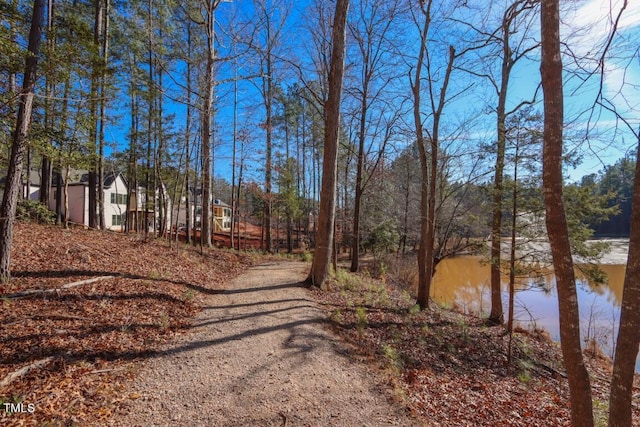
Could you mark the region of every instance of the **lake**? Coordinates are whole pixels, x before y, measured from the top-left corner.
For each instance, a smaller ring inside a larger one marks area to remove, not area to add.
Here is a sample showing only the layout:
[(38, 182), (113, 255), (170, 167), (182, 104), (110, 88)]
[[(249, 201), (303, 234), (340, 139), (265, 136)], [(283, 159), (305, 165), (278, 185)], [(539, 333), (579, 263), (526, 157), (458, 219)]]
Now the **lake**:
[[(605, 284), (593, 284), (578, 272), (577, 277), (578, 283), (577, 287), (581, 321), (581, 330), (583, 339), (594, 339), (605, 353), (611, 355), (614, 346), (620, 313), (620, 308), (626, 264), (606, 264), (598, 266), (609, 278)], [(490, 311), (490, 266), (479, 257), (464, 256), (444, 260), (439, 263), (432, 283), (431, 296), (435, 302), (452, 306), (465, 313), (486, 314)], [(559, 340), (558, 304), (554, 278), (552, 270), (546, 270), (542, 279), (526, 278), (517, 279), (514, 310), (515, 324), (525, 328), (541, 328), (547, 331), (553, 339)], [(503, 276), (503, 305), (506, 318), (508, 310), (508, 278)], [(640, 357), (636, 365), (636, 371), (640, 373)]]

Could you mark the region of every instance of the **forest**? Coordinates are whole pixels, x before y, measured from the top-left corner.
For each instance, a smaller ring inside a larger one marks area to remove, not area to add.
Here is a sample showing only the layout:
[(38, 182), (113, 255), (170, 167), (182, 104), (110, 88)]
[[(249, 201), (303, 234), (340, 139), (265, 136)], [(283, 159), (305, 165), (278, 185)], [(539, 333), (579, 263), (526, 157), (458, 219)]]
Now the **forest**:
[[(38, 200), (46, 205), (54, 191), (58, 198), (57, 223), (67, 227), (65, 187), (73, 171), (88, 171), (88, 227), (105, 228), (104, 201), (100, 190), (108, 173), (122, 173), (132, 189), (144, 189), (144, 213), (158, 212), (160, 220), (147, 233), (171, 235), (181, 227), (171, 210), (202, 206), (200, 221), (187, 214), (185, 239), (190, 240), (197, 221), (201, 245), (212, 246), (212, 200), (226, 201), (231, 209), (231, 245), (239, 247), (238, 226), (243, 221), (262, 227), (262, 250), (269, 252), (316, 249), (310, 280), (321, 286), (331, 256), (348, 252), (351, 272), (359, 271), (363, 253), (397, 253), (417, 258), (419, 307), (428, 309), (430, 280), (440, 260), (486, 246), (491, 266), (492, 307), (488, 322), (501, 325), (505, 319), (500, 298), (500, 272), (516, 270), (514, 254), (504, 254), (503, 243), (515, 247), (517, 241), (549, 238), (561, 304), (563, 354), (568, 367), (573, 402), (586, 401), (579, 340), (570, 329), (575, 281), (569, 255), (597, 256), (585, 242), (594, 237), (630, 237), (629, 277), (640, 273), (640, 256), (635, 255), (632, 200), (640, 194), (635, 175), (639, 137), (637, 122), (638, 7), (627, 2), (531, 0), (490, 1), (324, 0), (191, 0), (187, 1), (49, 0), (4, 0), (0, 6), (0, 155), (4, 186), (0, 277), (10, 279), (8, 244), (18, 199), (29, 198), (30, 186), (39, 187)], [(571, 407), (574, 425), (590, 425), (587, 403)], [(613, 393), (611, 426), (628, 413), (615, 405)], [(634, 310), (623, 302), (620, 336), (625, 336), (626, 313)], [(627, 325), (632, 336), (638, 328), (637, 310)], [(126, 231), (143, 232), (136, 223), (126, 221)], [(41, 182), (31, 182), (31, 171), (37, 171)]]

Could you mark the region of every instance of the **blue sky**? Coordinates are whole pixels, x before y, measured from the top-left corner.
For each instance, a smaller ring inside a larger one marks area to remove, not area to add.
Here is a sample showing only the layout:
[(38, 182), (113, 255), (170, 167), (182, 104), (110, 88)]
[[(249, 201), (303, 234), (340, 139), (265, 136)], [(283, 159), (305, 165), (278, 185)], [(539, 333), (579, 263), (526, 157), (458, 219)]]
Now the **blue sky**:
[[(623, 4), (622, 0), (603, 1), (599, 0), (577, 2), (578, 7), (569, 9), (563, 16), (564, 24), (561, 29), (561, 36), (577, 56), (590, 56), (594, 58), (588, 66), (596, 72), (603, 70), (597, 60), (604, 58), (603, 94), (631, 125), (637, 131), (640, 120), (640, 90), (637, 84), (640, 80), (640, 67), (638, 61), (637, 51), (640, 40), (640, 1), (629, 1), (618, 23), (618, 34), (613, 40), (606, 55), (603, 50)], [(579, 172), (595, 172), (602, 168), (602, 163), (613, 163), (637, 143), (636, 137), (624, 126), (620, 126), (613, 114), (604, 112), (600, 115), (577, 114), (593, 104), (600, 86), (600, 74), (596, 74), (584, 84), (568, 75), (565, 90), (567, 118), (573, 120), (577, 115), (576, 126), (592, 127), (591, 149), (585, 155), (585, 163)], [(565, 57), (565, 63), (570, 63), (570, 59)]]
[[(565, 84), (566, 110), (565, 117), (568, 123), (568, 131), (591, 129), (589, 141), (567, 142), (583, 152), (584, 163), (576, 170), (566, 170), (571, 180), (577, 180), (583, 175), (601, 170), (604, 164), (612, 163), (625, 154), (636, 141), (631, 132), (615, 130), (615, 117), (607, 112), (593, 117), (583, 113), (595, 100), (600, 79), (595, 75), (584, 82), (568, 73)], [(640, 107), (640, 91), (634, 85), (640, 81), (640, 70), (637, 57), (629, 62), (628, 56), (638, 45), (640, 29), (640, 1), (631, 0), (623, 15), (618, 29), (620, 35), (616, 38), (604, 63), (604, 94), (637, 128), (639, 121), (637, 112)], [(587, 64), (587, 68), (593, 71), (597, 68), (597, 59), (602, 53), (600, 49), (610, 33), (612, 24), (622, 4), (622, 0), (589, 0), (574, 2), (563, 13), (562, 37), (573, 52), (580, 56), (591, 55), (595, 59)], [(217, 112), (216, 119), (222, 144), (216, 151), (215, 175), (230, 180), (232, 111), (233, 97), (230, 84), (218, 87)], [(246, 126), (255, 128), (264, 114), (259, 95), (251, 83), (241, 82), (239, 86), (239, 127)], [(292, 42), (298, 55), (304, 56), (301, 44), (307, 36), (305, 27), (310, 21), (305, 8), (309, 1), (297, 1), (289, 8), (288, 34), (284, 39), (287, 43)], [(539, 80), (539, 64), (535, 59), (518, 67), (513, 77), (512, 104), (531, 96)], [(238, 0), (231, 3), (221, 3), (217, 15), (221, 29), (229, 15), (235, 10), (245, 15), (252, 13), (251, 0)], [(123, 144), (129, 125), (125, 110), (123, 117), (110, 131), (112, 138)], [(260, 164), (259, 139), (255, 144), (253, 156), (257, 165), (248, 172), (259, 182), (262, 178)], [(464, 101), (445, 113), (452, 117), (468, 113), (467, 109), (478, 101)], [(485, 126), (489, 126), (484, 133), (485, 142), (491, 139), (495, 117), (485, 114)], [(167, 107), (177, 113), (176, 130), (182, 125), (184, 110), (181, 106)], [(250, 73), (249, 64), (243, 63), (239, 74)], [(573, 65), (567, 56), (564, 60), (566, 69), (571, 69)], [(284, 77), (294, 81), (295, 76), (292, 72)], [(219, 46), (220, 51), (224, 51), (224, 46)]]

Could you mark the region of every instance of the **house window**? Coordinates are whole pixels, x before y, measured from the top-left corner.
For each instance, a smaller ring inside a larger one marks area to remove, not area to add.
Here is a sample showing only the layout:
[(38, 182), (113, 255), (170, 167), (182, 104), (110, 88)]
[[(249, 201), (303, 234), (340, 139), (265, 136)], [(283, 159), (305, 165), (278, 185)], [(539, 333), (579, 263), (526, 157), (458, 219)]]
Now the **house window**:
[(111, 193), (110, 197), (111, 199), (111, 203), (113, 204), (126, 205), (126, 200), (127, 198), (126, 194)]
[(124, 225), (126, 216), (126, 214), (122, 214), (120, 215), (112, 215), (112, 226), (120, 226)]

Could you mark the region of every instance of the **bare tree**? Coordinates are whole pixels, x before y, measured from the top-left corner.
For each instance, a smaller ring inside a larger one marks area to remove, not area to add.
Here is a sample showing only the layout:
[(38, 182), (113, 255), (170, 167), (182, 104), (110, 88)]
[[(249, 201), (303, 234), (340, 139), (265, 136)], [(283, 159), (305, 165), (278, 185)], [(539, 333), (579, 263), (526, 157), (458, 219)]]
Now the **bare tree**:
[(316, 286), (322, 286), (328, 277), (333, 247), (337, 182), (337, 162), (338, 142), (340, 126), (340, 105), (343, 83), (346, 40), (346, 23), (349, 6), (349, 0), (336, 0), (335, 12), (333, 21), (332, 42), (332, 50), (329, 75), (329, 93), (325, 107), (325, 121), (324, 154), (322, 173), (322, 186), (318, 219), (318, 230), (314, 258), (309, 276), (307, 281)]
[[(535, 2), (528, 0), (516, 0), (504, 11), (500, 28), (490, 36), (501, 46), (499, 79), (490, 78), (491, 83), (498, 97), (496, 112), (497, 136), (494, 176), (491, 242), (491, 310), (488, 321), (495, 324), (501, 324), (503, 320), (503, 310), (501, 296), (501, 252), (503, 179), (507, 133), (505, 124), (508, 117), (518, 110), (524, 103), (520, 103), (512, 111), (507, 111), (508, 88), (513, 67), (532, 50), (537, 48), (537, 43), (531, 46), (526, 46), (526, 32), (529, 27), (522, 25), (526, 18), (526, 13), (535, 7)], [(518, 32), (524, 34), (514, 41), (512, 37)], [(523, 14), (525, 19), (521, 19)]]
[(266, 134), (265, 149), (265, 188), (264, 219), (266, 246), (266, 252), (273, 252), (272, 223), (273, 193), (272, 195), (273, 173), (273, 126), (276, 78), (276, 62), (278, 58), (284, 56), (277, 50), (281, 45), (284, 27), (290, 5), (281, 0), (277, 3), (263, 0), (255, 0), (254, 5), (257, 11), (257, 28), (256, 33), (262, 33), (253, 42), (254, 48), (260, 60), (260, 82), (259, 89), (262, 95), (265, 111), (265, 120), (264, 125)]
[(21, 180), (25, 149), (27, 144), (27, 136), (30, 129), (37, 69), (46, 0), (35, 0), (34, 2), (24, 76), (19, 108), (13, 138), (10, 160), (0, 213), (0, 281), (5, 284), (10, 278), (11, 248), (17, 203), (22, 184)]
[(204, 85), (201, 95), (201, 133), (202, 155), (202, 195), (201, 240), (204, 245), (211, 246), (212, 242), (211, 217), (212, 187), (211, 167), (212, 141), (212, 122), (215, 80), (215, 13), (222, 0), (201, 0), (199, 13), (202, 19), (197, 20), (204, 32), (206, 43), (206, 69), (202, 79)]
[[(440, 123), (445, 104), (448, 87), (456, 56), (454, 47), (449, 45), (449, 52), (442, 84), (439, 90), (435, 87), (433, 79), (433, 71), (429, 49), (429, 35), (432, 18), (431, 8), (433, 1), (421, 2), (419, 10), (413, 17), (420, 30), (420, 45), (415, 68), (411, 77), (411, 84), (413, 108), (413, 115), (418, 151), (422, 170), (420, 245), (418, 251), (418, 295), (417, 302), (423, 309), (428, 307), (430, 289), (434, 268), (435, 229), (436, 215), (436, 195), (439, 147), (439, 141)], [(423, 70), (427, 75), (426, 80), (428, 84), (427, 91), (432, 125), (425, 138), (425, 129), (422, 116), (422, 94)]]
[(576, 283), (563, 196), (563, 178), (562, 171), (564, 102), (560, 42), (560, 25), (559, 0), (543, 0), (541, 4), (541, 73), (544, 101), (543, 185), (546, 215), (546, 225), (552, 256), (557, 285), (561, 347), (569, 384), (571, 408), (571, 421), (574, 426), (593, 427), (593, 417), (590, 380), (584, 362), (581, 348), (579, 316)]
[[(358, 272), (360, 253), (360, 213), (364, 191), (370, 178), (379, 164), (391, 134), (391, 128), (395, 122), (395, 117), (388, 116), (388, 112), (395, 108), (386, 106), (374, 111), (376, 104), (384, 104), (384, 96), (393, 80), (390, 72), (393, 65), (391, 51), (388, 46), (390, 34), (399, 6), (398, 0), (385, 2), (362, 0), (358, 3), (358, 13), (353, 23), (348, 26), (355, 44), (354, 55), (358, 60), (354, 61), (358, 74), (358, 86), (351, 90), (358, 104), (356, 113), (357, 129), (356, 133), (357, 145), (355, 194), (353, 202), (353, 232), (351, 260), (351, 272)], [(366, 170), (366, 164), (370, 153), (377, 142), (377, 152), (371, 166)], [(380, 132), (380, 127), (384, 127), (386, 131), (381, 138), (375, 138)]]

